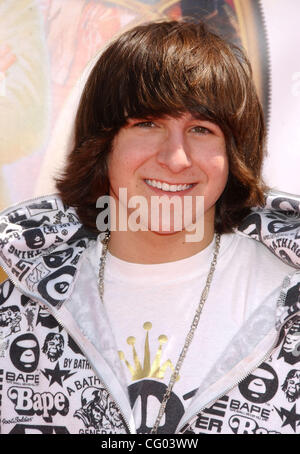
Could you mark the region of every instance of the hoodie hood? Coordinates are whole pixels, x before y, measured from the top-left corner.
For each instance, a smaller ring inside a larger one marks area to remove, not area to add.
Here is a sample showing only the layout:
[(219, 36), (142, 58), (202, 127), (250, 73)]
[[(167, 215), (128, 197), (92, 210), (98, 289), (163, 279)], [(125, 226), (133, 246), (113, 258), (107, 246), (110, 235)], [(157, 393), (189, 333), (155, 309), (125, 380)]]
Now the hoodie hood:
[[(95, 243), (97, 235), (84, 228), (79, 219), (74, 208), (65, 206), (57, 193), (24, 202), (7, 209), (0, 214), (0, 264), (16, 287), (29, 298), (58, 309), (71, 295), (81, 263), (80, 256), (88, 247)], [(282, 260), (295, 268), (300, 268), (300, 197), (280, 192), (270, 192), (267, 197), (265, 208), (255, 208), (244, 220), (237, 232), (261, 242)], [(299, 293), (293, 293), (293, 299), (297, 298), (292, 304), (297, 303)]]
[(58, 309), (71, 294), (79, 267), (80, 256), (96, 236), (83, 227), (74, 208), (65, 206), (60, 198), (55, 194), (49, 196), (37, 198), (14, 206), (2, 212), (0, 218), (0, 264), (3, 268), (15, 286), (19, 288), (26, 296), (43, 303), (48, 303)]
[(246, 217), (241, 225), (238, 229), (239, 232), (256, 240), (262, 243), (283, 261), (288, 264), (298, 269), (300, 268), (300, 197), (285, 193), (272, 191), (267, 194), (265, 207), (253, 209), (251, 214)]
[(267, 194), (266, 201), (264, 208), (255, 208), (244, 220), (238, 230), (238, 232), (264, 244), (267, 248), (281, 260), (291, 266), (295, 268), (295, 272), (287, 275), (283, 283), (279, 299), (277, 303), (276, 314), (276, 327), (278, 331), (284, 323), (300, 311), (300, 274), (299, 270), (300, 266), (300, 197), (287, 193), (271, 191)]

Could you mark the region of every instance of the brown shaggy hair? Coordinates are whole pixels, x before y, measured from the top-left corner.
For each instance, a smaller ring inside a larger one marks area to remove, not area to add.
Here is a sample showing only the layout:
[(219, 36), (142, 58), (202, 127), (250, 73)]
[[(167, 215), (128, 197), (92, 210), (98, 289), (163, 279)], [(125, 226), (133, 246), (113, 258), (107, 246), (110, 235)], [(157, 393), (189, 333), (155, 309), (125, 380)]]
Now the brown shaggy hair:
[(265, 139), (265, 127), (262, 109), (253, 83), (251, 66), (243, 51), (234, 45), (229, 44), (212, 32), (202, 23), (179, 21), (160, 21), (138, 26), (124, 33), (108, 46), (96, 63), (84, 88), (77, 113), (75, 124), (75, 142), (62, 176), (57, 179), (57, 188), (64, 203), (75, 207), (83, 225), (96, 232), (96, 218), (99, 211), (95, 205), (99, 196), (108, 194), (109, 186), (107, 175), (107, 157), (111, 149), (114, 137), (130, 118), (169, 116), (178, 117), (186, 112), (216, 123), (224, 133), (229, 163), (229, 177), (225, 190), (216, 205), (215, 231), (220, 233), (231, 232), (250, 211), (250, 207), (263, 205), (266, 187), (262, 180), (261, 173)]

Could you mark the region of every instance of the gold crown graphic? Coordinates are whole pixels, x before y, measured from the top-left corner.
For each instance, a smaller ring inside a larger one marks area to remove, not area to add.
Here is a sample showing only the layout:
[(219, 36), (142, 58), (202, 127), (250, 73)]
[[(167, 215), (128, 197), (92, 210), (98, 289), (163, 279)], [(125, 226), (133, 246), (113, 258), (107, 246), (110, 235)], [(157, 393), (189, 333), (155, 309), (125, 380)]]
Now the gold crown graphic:
[[(144, 322), (143, 328), (147, 331), (145, 340), (144, 349), (144, 362), (142, 367), (137, 354), (135, 347), (136, 338), (132, 336), (127, 338), (127, 342), (132, 348), (132, 352), (133, 356), (134, 366), (129, 363), (125, 357), (124, 353), (121, 351), (117, 352), (119, 353), (120, 360), (124, 360), (124, 361), (130, 372), (132, 377), (133, 381), (144, 378), (149, 377), (163, 379), (166, 371), (169, 367), (174, 372), (174, 368), (172, 364), (171, 360), (166, 360), (164, 364), (160, 365), (162, 353), (162, 347), (168, 340), (167, 336), (161, 334), (158, 338), (159, 346), (152, 365), (150, 359), (149, 336), (149, 332), (152, 327), (152, 322)], [(176, 382), (181, 377), (178, 375)]]

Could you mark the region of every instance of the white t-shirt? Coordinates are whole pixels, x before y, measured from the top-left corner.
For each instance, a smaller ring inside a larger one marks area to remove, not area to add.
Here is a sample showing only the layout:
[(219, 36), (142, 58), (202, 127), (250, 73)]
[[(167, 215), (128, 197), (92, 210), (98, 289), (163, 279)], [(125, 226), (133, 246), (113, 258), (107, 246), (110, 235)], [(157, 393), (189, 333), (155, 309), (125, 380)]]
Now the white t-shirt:
[[(105, 289), (104, 302), (127, 378), (129, 394), (138, 430), (144, 433), (154, 425), (163, 396), (191, 325), (210, 266), (213, 255), (214, 240), (207, 248), (189, 258), (167, 263), (146, 265), (130, 263), (119, 259), (108, 253), (105, 269)], [(233, 338), (258, 307), (269, 299), (274, 300), (274, 309), (284, 277), (294, 269), (283, 263), (263, 245), (251, 239), (235, 234), (226, 234), (221, 236), (221, 245), (216, 269), (211, 286), (208, 298), (203, 309), (198, 327), (179, 374), (179, 379), (175, 384), (166, 412), (161, 422), (166, 432), (171, 433), (177, 425), (200, 384), (227, 348)]]

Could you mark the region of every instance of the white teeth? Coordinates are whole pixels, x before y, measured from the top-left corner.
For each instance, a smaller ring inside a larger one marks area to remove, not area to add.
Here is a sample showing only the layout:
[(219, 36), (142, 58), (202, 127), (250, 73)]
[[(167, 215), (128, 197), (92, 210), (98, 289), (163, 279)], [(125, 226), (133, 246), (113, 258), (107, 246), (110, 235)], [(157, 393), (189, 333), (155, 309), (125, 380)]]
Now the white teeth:
[(184, 190), (192, 187), (192, 184), (174, 185), (170, 185), (166, 183), (162, 183), (159, 181), (154, 180), (150, 180), (146, 179), (146, 183), (151, 186), (156, 187), (165, 191), (175, 192)]

